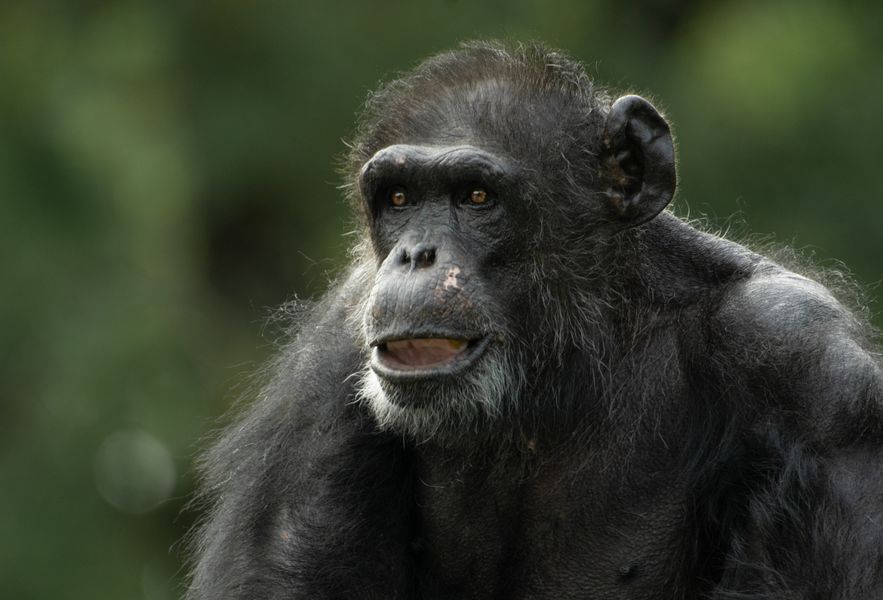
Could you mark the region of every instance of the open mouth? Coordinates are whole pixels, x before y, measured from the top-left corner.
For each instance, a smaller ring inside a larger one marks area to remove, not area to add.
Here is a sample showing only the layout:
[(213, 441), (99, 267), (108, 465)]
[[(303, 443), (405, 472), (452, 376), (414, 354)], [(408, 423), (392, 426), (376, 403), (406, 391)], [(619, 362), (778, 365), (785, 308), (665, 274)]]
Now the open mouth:
[(480, 338), (438, 337), (423, 337), (392, 339), (376, 344), (370, 366), (380, 375), (390, 378), (402, 378), (411, 379), (431, 376), (456, 374), (472, 364), (485, 349), (489, 338), (485, 336)]

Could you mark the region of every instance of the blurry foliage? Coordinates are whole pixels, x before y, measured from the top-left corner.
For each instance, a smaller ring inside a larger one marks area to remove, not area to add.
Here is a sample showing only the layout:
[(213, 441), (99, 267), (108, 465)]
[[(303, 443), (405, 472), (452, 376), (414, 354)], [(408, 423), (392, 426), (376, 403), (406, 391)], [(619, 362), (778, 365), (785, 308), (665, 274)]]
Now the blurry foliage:
[(485, 37), (544, 40), (585, 61), (600, 82), (654, 96), (675, 124), (680, 154), (679, 213), (710, 216), (714, 225), (726, 228), (728, 215), (739, 213), (733, 229), (769, 233), (808, 249), (819, 260), (842, 259), (868, 287), (880, 280), (878, 227), (883, 220), (883, 118), (878, 107), (883, 91), (883, 8), (872, 2), (720, 2), (681, 0), (532, 2), (527, 0), (326, 2), (240, 1), (51, 2), (20, 0), (0, 3), (0, 483), (0, 597), (20, 599), (177, 598), (183, 568), (179, 542), (194, 516), (181, 510), (192, 489), (192, 460), (201, 439), (270, 349), (260, 334), (268, 309), (291, 296), (316, 294), (345, 255), (347, 218), (334, 168), (363, 97), (381, 80), (462, 39)]

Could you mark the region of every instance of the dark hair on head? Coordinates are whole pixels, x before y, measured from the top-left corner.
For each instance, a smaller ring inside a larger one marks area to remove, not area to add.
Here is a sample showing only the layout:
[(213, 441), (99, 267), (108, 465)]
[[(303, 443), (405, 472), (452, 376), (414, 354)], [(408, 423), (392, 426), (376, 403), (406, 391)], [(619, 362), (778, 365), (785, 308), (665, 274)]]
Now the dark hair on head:
[(597, 88), (580, 63), (540, 43), (507, 43), (496, 41), (469, 41), (454, 49), (436, 54), (368, 96), (344, 169), (347, 178), (354, 177), (361, 165), (379, 149), (403, 139), (429, 138), (436, 139), (439, 128), (451, 127), (451, 117), (472, 118), (473, 129), (488, 121), (498, 126), (494, 132), (481, 131), (483, 140), (491, 138), (506, 147), (508, 138), (524, 141), (524, 129), (536, 129), (537, 125), (504, 119), (505, 127), (500, 127), (500, 118), (482, 120), (482, 111), (499, 110), (504, 102), (509, 106), (542, 105), (542, 112), (530, 114), (532, 120), (542, 120), (566, 133), (565, 137), (574, 142), (581, 132), (597, 132), (599, 123), (611, 102), (607, 93)]

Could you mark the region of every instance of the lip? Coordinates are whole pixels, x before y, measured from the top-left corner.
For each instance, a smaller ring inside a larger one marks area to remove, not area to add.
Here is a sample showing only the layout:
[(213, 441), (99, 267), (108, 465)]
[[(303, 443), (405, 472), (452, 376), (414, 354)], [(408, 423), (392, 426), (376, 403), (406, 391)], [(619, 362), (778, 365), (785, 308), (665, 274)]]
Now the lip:
[[(491, 335), (456, 334), (432, 332), (434, 333), (391, 336), (386, 336), (371, 343), (373, 347), (370, 363), (370, 367), (377, 375), (392, 381), (414, 381), (434, 378), (455, 376), (460, 374), (476, 362), (483, 354), (490, 342)], [(412, 367), (395, 365), (387, 354), (386, 344), (392, 342), (419, 339), (458, 339), (467, 341), (465, 349), (448, 360), (433, 365)]]

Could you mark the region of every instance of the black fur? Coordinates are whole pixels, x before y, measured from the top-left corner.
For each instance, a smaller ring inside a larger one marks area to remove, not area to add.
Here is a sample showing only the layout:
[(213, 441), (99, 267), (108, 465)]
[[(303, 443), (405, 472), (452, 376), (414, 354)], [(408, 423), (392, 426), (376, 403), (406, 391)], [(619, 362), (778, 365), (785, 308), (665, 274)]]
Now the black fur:
[[(203, 461), (207, 516), (194, 537), (195, 564), (188, 599), (403, 599), (479, 598), (870, 599), (883, 597), (883, 413), (880, 359), (869, 326), (821, 285), (733, 242), (703, 232), (662, 210), (674, 191), (674, 156), (667, 124), (647, 102), (634, 96), (615, 100), (594, 86), (579, 65), (543, 47), (474, 43), (432, 58), (371, 97), (345, 171), (362, 234), (350, 268), (313, 308), (301, 315), (257, 402), (223, 434)], [(444, 363), (419, 376), (388, 359), (397, 338), (468, 338), (473, 363)], [(490, 202), (468, 203), (472, 189), (488, 190)], [(389, 198), (401, 189), (408, 204), (394, 207)]]

